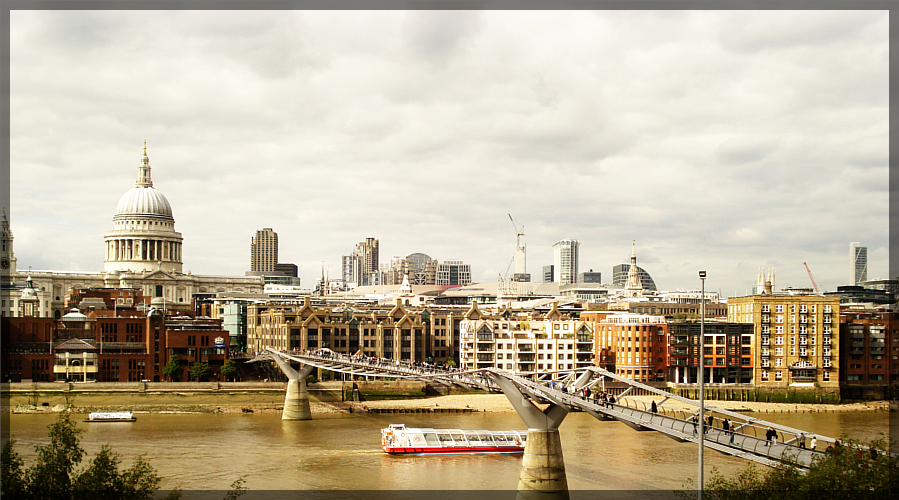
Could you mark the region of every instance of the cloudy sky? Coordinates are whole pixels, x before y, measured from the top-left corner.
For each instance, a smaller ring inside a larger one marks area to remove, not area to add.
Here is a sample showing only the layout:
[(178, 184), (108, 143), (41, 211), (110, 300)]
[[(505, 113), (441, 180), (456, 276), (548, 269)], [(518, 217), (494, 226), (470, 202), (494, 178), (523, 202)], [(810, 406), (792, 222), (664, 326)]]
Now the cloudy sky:
[(663, 289), (698, 288), (697, 269), (708, 270), (707, 289), (742, 295), (754, 285), (759, 267), (774, 268), (778, 286), (811, 286), (802, 262), (808, 263), (821, 287), (830, 290), (849, 281), (849, 241), (859, 241), (869, 249), (869, 278), (888, 277), (888, 12), (454, 11), (312, 12), (116, 11), (12, 11), (10, 27), (10, 217), (19, 269), (102, 271), (104, 231), (110, 230), (118, 198), (135, 184), (143, 140), (147, 140), (154, 186), (168, 198), (184, 242), (184, 270), (203, 274), (242, 275), (249, 267), (250, 239), (259, 228), (272, 227), (279, 235), (281, 261), (297, 263), (304, 286), (312, 287), (323, 265), (339, 277), (341, 258), (368, 236), (380, 239), (381, 261), (415, 252), (470, 263), (475, 281), (493, 281), (507, 269), (514, 253), (515, 232), (508, 213), (524, 228), (528, 269), (535, 277), (552, 259), (552, 244), (565, 237), (581, 240), (581, 272), (592, 268), (610, 282), (612, 265), (627, 262), (635, 239), (639, 262)]

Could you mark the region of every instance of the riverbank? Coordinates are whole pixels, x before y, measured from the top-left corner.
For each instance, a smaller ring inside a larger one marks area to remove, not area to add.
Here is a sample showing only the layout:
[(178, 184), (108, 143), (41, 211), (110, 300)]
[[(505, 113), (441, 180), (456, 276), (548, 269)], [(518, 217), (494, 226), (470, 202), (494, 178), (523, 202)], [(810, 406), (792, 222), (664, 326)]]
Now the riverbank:
[[(310, 398), (310, 405), (312, 414), (435, 412), (515, 412), (504, 394), (482, 394), (460, 394), (420, 398), (354, 402), (350, 401), (320, 401)], [(137, 414), (146, 413), (164, 414), (169, 413), (235, 414), (244, 413), (282, 413), (283, 402), (258, 402), (250, 400), (226, 404), (211, 402), (205, 394), (194, 397), (182, 392), (177, 401), (164, 402), (160, 401), (149, 404), (89, 404), (85, 405), (71, 404), (61, 404), (42, 406), (23, 404), (8, 407), (11, 413), (20, 414), (70, 411), (74, 413), (89, 413), (95, 411), (132, 411)], [(895, 411), (888, 401), (876, 401), (840, 404), (802, 404), (706, 400), (706, 405), (732, 411), (766, 413), (817, 412), (880, 412)], [(653, 398), (649, 396), (635, 396), (626, 398), (637, 404), (650, 405)], [(690, 409), (690, 406), (670, 399), (663, 406), (672, 409)]]

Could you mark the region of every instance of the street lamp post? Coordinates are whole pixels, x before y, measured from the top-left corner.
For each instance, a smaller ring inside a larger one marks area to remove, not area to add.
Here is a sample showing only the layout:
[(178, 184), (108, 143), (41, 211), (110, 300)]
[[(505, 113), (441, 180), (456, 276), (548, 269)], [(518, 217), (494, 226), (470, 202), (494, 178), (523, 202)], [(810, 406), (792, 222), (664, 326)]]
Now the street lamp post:
[(704, 407), (704, 349), (705, 345), (704, 332), (705, 309), (704, 292), (704, 286), (706, 275), (706, 271), (702, 270), (698, 272), (701, 280), (701, 287), (700, 308), (701, 312), (700, 333), (700, 344), (699, 379), (699, 435), (698, 464), (698, 500), (702, 500), (702, 496), (704, 487), (704, 437), (705, 430)]

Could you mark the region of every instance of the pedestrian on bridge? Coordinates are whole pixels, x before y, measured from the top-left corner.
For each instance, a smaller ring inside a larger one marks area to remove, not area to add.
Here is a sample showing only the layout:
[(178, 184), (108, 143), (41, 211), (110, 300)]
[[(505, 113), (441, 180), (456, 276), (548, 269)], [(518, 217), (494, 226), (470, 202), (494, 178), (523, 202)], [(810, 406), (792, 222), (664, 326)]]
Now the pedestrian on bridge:
[(707, 421), (707, 425), (704, 430), (704, 433), (708, 434), (709, 429), (713, 427), (714, 419), (713, 415), (709, 414)]
[(806, 447), (806, 437), (804, 433), (800, 433), (798, 437), (798, 445), (800, 449), (805, 449)]
[(766, 446), (769, 446), (773, 444), (776, 444), (776, 438), (777, 434), (775, 430), (771, 427), (770, 426), (766, 432)]
[(658, 411), (657, 405), (655, 401), (653, 400), (651, 403), (651, 412), (653, 413), (657, 413)]
[(730, 438), (729, 442), (732, 444), (734, 443), (734, 434), (732, 430), (731, 431), (731, 426), (729, 420), (725, 417), (722, 423), (722, 428), (724, 431), (725, 435), (729, 436)]
[(816, 450), (817, 439), (815, 435), (812, 435), (811, 441), (810, 444), (810, 449), (815, 450)]
[(698, 434), (697, 428), (698, 422), (698, 414), (693, 414), (691, 418), (691, 420), (693, 427), (693, 434), (694, 436)]

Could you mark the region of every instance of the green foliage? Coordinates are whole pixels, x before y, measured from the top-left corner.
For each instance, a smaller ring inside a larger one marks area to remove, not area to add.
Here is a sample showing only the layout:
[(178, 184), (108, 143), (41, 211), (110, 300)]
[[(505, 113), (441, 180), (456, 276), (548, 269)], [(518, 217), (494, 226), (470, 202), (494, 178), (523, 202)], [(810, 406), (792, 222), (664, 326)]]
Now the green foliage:
[(231, 484), (230, 489), (226, 495), (225, 500), (235, 500), (239, 497), (246, 493), (247, 489), (244, 485), (246, 481), (243, 476), (236, 480)]
[[(34, 465), (23, 471), (24, 463), (15, 451), (13, 439), (4, 444), (2, 452), (2, 479), (0, 483), (0, 494), (5, 499), (14, 500), (18, 499), (27, 500), (49, 499), (60, 500), (104, 500), (109, 499), (150, 500), (159, 487), (160, 479), (153, 468), (140, 456), (131, 468), (119, 472), (121, 459), (106, 446), (93, 458), (88, 466), (80, 471), (76, 470), (85, 455), (79, 436), (82, 431), (76, 428), (68, 414), (61, 414), (56, 422), (48, 426), (50, 443), (44, 446), (36, 446), (37, 457)], [(178, 489), (164, 497), (169, 500), (179, 499), (181, 495)]]
[[(830, 498), (862, 498), (889, 497), (891, 490), (896, 489), (899, 474), (897, 457), (888, 455), (888, 442), (882, 438), (864, 443), (849, 441), (817, 459), (805, 474), (793, 464), (783, 464), (766, 472), (751, 463), (734, 477), (724, 477), (717, 469), (713, 469), (710, 480), (706, 483), (703, 499), (714, 500), (820, 500)], [(695, 492), (684, 492), (686, 496), (695, 496)]]
[(165, 376), (169, 377), (170, 381), (175, 381), (181, 377), (183, 370), (178, 359), (176, 355), (171, 355), (169, 360), (162, 370)]
[(22, 460), (17, 453), (13, 449), (15, 441), (10, 438), (3, 446), (0, 456), (0, 495), (4, 498), (24, 498), (26, 487), (26, 478), (23, 470), (24, 464)]
[(237, 375), (238, 372), (236, 363), (233, 360), (229, 359), (224, 362), (224, 363), (221, 369), (221, 374), (226, 378), (230, 379)]
[(451, 358), (446, 358), (445, 363), (446, 366), (451, 367), (451, 368), (456, 366), (456, 365), (455, 361)]
[(191, 377), (201, 381), (208, 379), (211, 375), (212, 371), (208, 364), (199, 362), (191, 363), (190, 369), (190, 373)]
[(79, 443), (79, 436), (82, 431), (76, 428), (75, 423), (69, 418), (68, 414), (61, 414), (59, 419), (49, 426), (50, 443), (45, 446), (36, 446), (37, 457), (36, 462), (28, 471), (26, 475), (27, 489), (38, 498), (45, 498), (62, 499), (71, 497), (71, 476), (85, 454)]
[(678, 312), (673, 315), (673, 319), (676, 321), (694, 321), (700, 319), (700, 315), (695, 313), (687, 312)]

